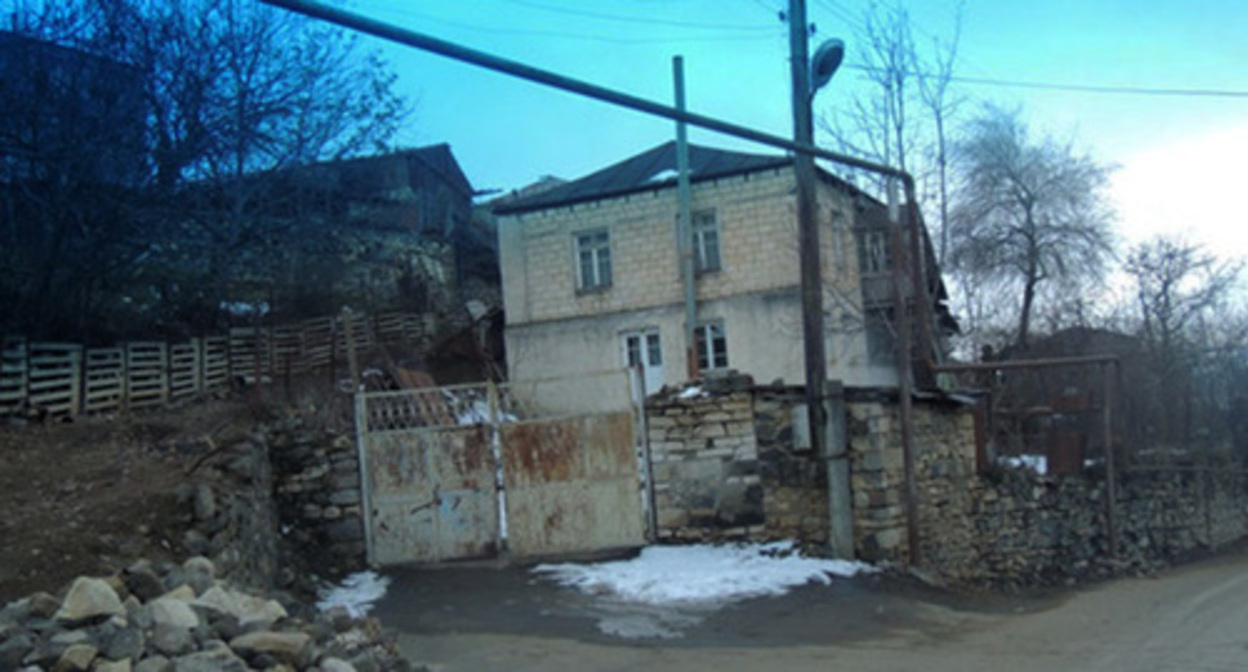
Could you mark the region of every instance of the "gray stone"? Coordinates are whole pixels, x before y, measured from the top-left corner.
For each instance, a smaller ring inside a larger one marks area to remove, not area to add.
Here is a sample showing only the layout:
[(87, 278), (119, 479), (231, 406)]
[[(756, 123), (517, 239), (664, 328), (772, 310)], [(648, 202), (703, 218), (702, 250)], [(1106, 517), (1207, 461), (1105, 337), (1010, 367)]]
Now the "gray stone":
[(322, 672), (358, 672), (355, 666), (350, 663), (338, 658), (329, 657), (321, 661), (320, 665)]
[(164, 592), (164, 587), (161, 583), (159, 578), (152, 569), (150, 563), (144, 562), (138, 562), (125, 569), (122, 576), (128, 590), (139, 599), (144, 602), (157, 598)]
[(206, 484), (199, 484), (195, 490), (193, 507), (195, 519), (202, 522), (211, 520), (216, 516), (218, 509), (215, 495), (210, 486)]
[(286, 610), (274, 600), (267, 600), (224, 588), (220, 586), (215, 586), (194, 601), (192, 605), (214, 612), (234, 617), (242, 627), (247, 627), (258, 623), (266, 627), (288, 615)]
[(228, 648), (224, 646), (197, 652), (176, 659), (171, 672), (249, 672), (249, 666)]
[(188, 630), (200, 625), (199, 618), (188, 602), (177, 598), (168, 596), (155, 599), (147, 605), (151, 613), (154, 625), (158, 627), (164, 625)]
[(131, 659), (140, 659), (146, 644), (142, 630), (135, 626), (127, 626), (116, 632), (103, 649), (103, 654), (106, 658), (114, 660)]
[(0, 642), (0, 669), (7, 670), (17, 669), (21, 663), (35, 648), (37, 641), (33, 635), (28, 633), (22, 633), (15, 636), (11, 636)]
[(329, 539), (334, 542), (340, 542), (357, 541), (363, 539), (364, 534), (362, 522), (358, 519), (351, 518), (338, 520), (326, 526), (325, 532)]
[(30, 616), (38, 618), (53, 618), (60, 606), (60, 601), (54, 596), (43, 591), (32, 594), (28, 599), (28, 611)]
[(98, 648), (88, 644), (75, 644), (66, 649), (53, 668), (53, 672), (85, 672), (91, 668), (91, 664), (98, 654)]
[(208, 575), (210, 577), (215, 577), (217, 573), (217, 569), (211, 560), (202, 556), (188, 558), (182, 565), (183, 570), (189, 573), (200, 573)]
[(97, 660), (94, 667), (92, 668), (92, 672), (133, 672), (132, 662), (130, 658), (125, 658), (116, 660)]
[(106, 581), (87, 577), (80, 577), (75, 580), (55, 616), (58, 621), (76, 623), (102, 617), (115, 616), (124, 616), (125, 610), (116, 592)]
[(159, 653), (175, 657), (190, 652), (194, 647), (195, 643), (193, 635), (189, 629), (179, 627), (166, 624), (158, 624), (150, 640), (150, 646)]
[(184, 550), (189, 554), (199, 555), (208, 551), (210, 547), (210, 543), (208, 538), (202, 531), (195, 529), (189, 529), (183, 534), (182, 545)]
[(173, 663), (167, 658), (163, 656), (158, 655), (148, 657), (135, 664), (133, 672), (173, 672), (174, 668)]
[(283, 662), (300, 667), (304, 665), (312, 643), (310, 635), (300, 632), (282, 632), (260, 631), (242, 635), (231, 640), (229, 644), (232, 649), (248, 658), (262, 654), (268, 654)]
[(342, 490), (332, 493), (329, 498), (331, 504), (342, 506), (359, 504), (361, 500), (360, 490), (356, 487)]

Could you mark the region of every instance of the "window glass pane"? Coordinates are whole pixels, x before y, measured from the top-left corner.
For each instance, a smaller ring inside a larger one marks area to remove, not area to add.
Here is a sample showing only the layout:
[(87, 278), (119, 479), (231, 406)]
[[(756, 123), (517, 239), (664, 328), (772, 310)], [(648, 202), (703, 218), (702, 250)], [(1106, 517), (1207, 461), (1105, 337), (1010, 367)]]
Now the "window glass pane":
[(648, 360), (650, 366), (658, 366), (662, 364), (660, 340), (658, 335), (653, 333), (646, 336)]
[(631, 367), (639, 364), (641, 360), (640, 357), (640, 349), (639, 338), (636, 336), (627, 336), (626, 341), (627, 365)]
[(718, 223), (714, 212), (694, 213), (692, 225), (695, 251), (695, 263), (698, 271), (720, 270), (720, 256), (718, 234)]
[(592, 253), (588, 251), (582, 251), (580, 255), (580, 269), (581, 287), (585, 288), (595, 286), (595, 278)]
[(598, 280), (597, 285), (606, 287), (612, 284), (612, 271), (609, 247), (603, 247), (598, 250)]
[(728, 364), (727, 350), (725, 333), (722, 325), (716, 324), (710, 326), (712, 334), (712, 349), (714, 364), (715, 368), (726, 368)]
[(723, 325), (718, 322), (699, 326), (695, 332), (699, 369), (703, 370), (727, 368), (728, 362), (726, 335)]
[(577, 235), (576, 240), (577, 251), (580, 274), (580, 287), (584, 289), (607, 286), (611, 284), (611, 270), (608, 232), (596, 232)]

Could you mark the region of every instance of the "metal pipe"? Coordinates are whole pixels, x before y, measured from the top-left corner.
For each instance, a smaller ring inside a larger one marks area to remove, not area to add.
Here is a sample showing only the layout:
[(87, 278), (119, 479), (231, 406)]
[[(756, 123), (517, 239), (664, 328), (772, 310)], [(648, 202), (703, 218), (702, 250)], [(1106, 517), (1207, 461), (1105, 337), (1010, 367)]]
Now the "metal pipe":
[(1116, 509), (1117, 487), (1117, 477), (1112, 425), (1113, 378), (1110, 371), (1118, 366), (1118, 361), (1115, 357), (1101, 364), (1104, 394), (1103, 411), (1106, 475), (1107, 483), (1106, 523), (1108, 539), (1108, 549), (1111, 557), (1117, 557), (1118, 551), (1117, 518)]
[(931, 364), (932, 369), (937, 372), (964, 372), (987, 371), (1032, 368), (1047, 368), (1076, 365), (1112, 363), (1116, 365), (1120, 361), (1118, 355), (1091, 355), (1086, 356), (1063, 358), (1044, 358), (1024, 360), (1012, 360), (999, 362)]
[[(685, 316), (684, 333), (687, 377), (691, 380), (697, 378), (699, 372), (695, 338), (696, 316), (696, 295), (694, 254), (691, 205), (691, 194), (687, 124), (677, 120), (677, 160), (678, 180), (677, 185), (679, 213), (677, 223), (681, 272), (684, 294)], [(673, 72), (676, 108), (682, 112), (686, 109), (683, 63), (682, 56), (674, 56), (673, 61)]]
[(468, 48), (413, 31), (384, 23), (361, 15), (306, 0), (260, 0), (263, 4), (279, 7), (390, 41), (437, 54), (530, 81), (649, 114), (683, 122), (709, 130), (806, 155), (810, 155), (835, 163), (901, 179), (912, 190), (914, 181), (908, 173), (886, 165), (835, 152), (710, 117), (680, 110), (645, 99)]

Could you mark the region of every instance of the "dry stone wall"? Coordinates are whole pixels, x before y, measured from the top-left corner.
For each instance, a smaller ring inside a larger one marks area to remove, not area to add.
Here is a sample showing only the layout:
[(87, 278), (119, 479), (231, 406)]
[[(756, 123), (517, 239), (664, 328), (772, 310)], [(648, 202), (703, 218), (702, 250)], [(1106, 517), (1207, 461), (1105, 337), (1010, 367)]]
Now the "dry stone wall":
[(297, 418), (289, 418), (271, 432), (271, 451), (275, 474), (274, 491), (275, 506), (282, 523), (281, 530), (283, 537), (298, 557), (315, 558), (318, 570), (336, 576), (360, 567), (365, 563), (365, 548), (361, 501), (360, 467), (353, 437), (348, 434), (305, 427)]
[[(918, 520), (922, 531), (920, 551), (924, 564), (936, 567), (942, 575), (975, 562), (975, 528), (967, 514), (980, 486), (976, 475), (973, 414), (967, 406), (949, 402), (928, 402), (914, 404), (915, 479), (919, 495)], [(874, 562), (907, 562), (909, 553), (905, 504), (905, 476), (899, 412), (896, 393), (847, 389), (847, 431), (851, 460), (851, 485), (853, 492), (855, 546), (860, 558)]]
[(698, 387), (648, 399), (646, 410), (660, 541), (698, 541), (798, 539), (811, 546), (826, 545), (828, 537), (826, 467), (809, 451), (794, 448), (794, 406), (802, 400), (800, 390), (785, 386), (755, 387), (749, 376), (731, 376), (707, 379)]
[(1011, 583), (1049, 583), (1115, 575), (1125, 570), (1147, 570), (1182, 558), (1194, 552), (1211, 549), (1242, 539), (1248, 532), (1248, 482), (1235, 467), (1204, 473), (1192, 471), (1129, 471), (1119, 476), (1116, 505), (1117, 555), (1111, 557), (1107, 520), (1108, 489), (1102, 472), (1070, 477), (1047, 477), (1026, 469), (997, 470), (985, 476), (971, 513), (977, 532), (979, 564), (968, 566), (967, 579)]

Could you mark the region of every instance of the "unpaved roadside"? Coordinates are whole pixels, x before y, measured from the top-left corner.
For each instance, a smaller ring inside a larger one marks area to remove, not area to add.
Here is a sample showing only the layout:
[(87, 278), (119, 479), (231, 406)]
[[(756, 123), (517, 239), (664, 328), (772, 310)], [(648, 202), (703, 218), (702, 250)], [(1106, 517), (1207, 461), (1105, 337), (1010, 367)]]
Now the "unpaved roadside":
[[(1019, 613), (973, 611), (912, 599), (906, 602), (846, 599), (839, 608), (808, 608), (787, 616), (758, 604), (735, 617), (750, 628), (710, 620), (676, 640), (626, 641), (579, 634), (540, 610), (531, 614), (531, 627), (519, 635), (517, 628), (477, 628), (472, 617), (445, 605), (438, 606), (420, 623), (382, 616), (383, 623), (404, 630), (399, 643), (406, 655), (440, 672), (496, 672), (612, 670), (679, 670), (683, 672), (729, 672), (755, 670), (843, 669), (1022, 672), (1064, 670), (1160, 672), (1164, 670), (1239, 671), (1248, 669), (1248, 553), (1241, 548), (1219, 558), (1171, 571), (1156, 578), (1120, 580), (1073, 594), (1068, 598)], [(846, 631), (835, 621), (852, 618), (870, 626)], [(792, 628), (801, 621), (805, 633), (797, 639), (775, 630)], [(496, 598), (517, 604), (517, 597), (494, 592)], [(898, 611), (891, 619), (880, 618), (879, 609)], [(552, 626), (543, 634), (541, 625), (549, 619)]]

